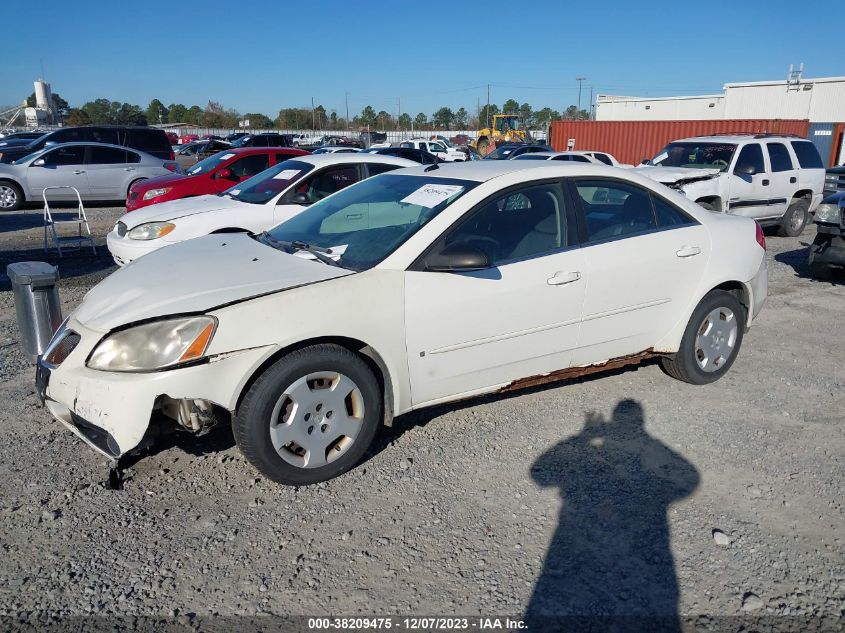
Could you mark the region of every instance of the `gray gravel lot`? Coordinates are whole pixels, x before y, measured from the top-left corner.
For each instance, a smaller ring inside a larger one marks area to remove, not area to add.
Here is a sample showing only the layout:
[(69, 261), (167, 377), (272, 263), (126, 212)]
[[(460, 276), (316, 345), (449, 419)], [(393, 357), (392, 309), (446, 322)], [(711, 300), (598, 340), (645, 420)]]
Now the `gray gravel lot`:
[[(105, 488), (106, 463), (39, 408), (32, 385), (33, 371), (18, 348), (13, 297), (4, 271), (8, 262), (31, 259), (59, 262), (43, 254), (40, 210), (0, 214), (0, 391), (4, 439), (0, 446), (0, 616), (33, 621), (46, 616), (101, 614), (201, 617), (212, 615), (305, 614), (541, 615), (550, 612), (693, 617), (703, 627), (737, 629), (739, 621), (722, 616), (774, 616), (798, 629), (841, 628), (845, 611), (845, 516), (842, 492), (845, 481), (845, 359), (840, 348), (845, 286), (808, 280), (805, 259), (813, 228), (797, 239), (769, 237), (770, 281), (768, 302), (727, 377), (711, 386), (695, 387), (669, 379), (655, 364), (498, 397), (483, 398), (404, 416), (381, 435), (366, 462), (337, 480), (307, 488), (283, 488), (265, 481), (240, 457), (227, 428), (201, 439), (181, 435), (127, 468), (121, 491)], [(113, 270), (105, 247), (98, 258), (82, 252), (59, 261), (64, 311), (79, 303), (87, 289)], [(123, 209), (102, 207), (89, 211), (94, 232), (103, 237)]]

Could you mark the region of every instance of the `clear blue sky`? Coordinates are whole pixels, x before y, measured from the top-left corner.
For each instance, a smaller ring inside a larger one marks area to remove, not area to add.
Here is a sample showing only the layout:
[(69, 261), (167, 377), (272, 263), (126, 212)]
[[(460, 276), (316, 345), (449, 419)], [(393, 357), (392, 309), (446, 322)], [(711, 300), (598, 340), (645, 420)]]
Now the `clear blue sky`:
[(218, 0), (171, 3), (76, 0), (71, 4), (51, 0), (34, 5), (20, 1), (3, 5), (3, 52), (0, 58), (0, 105), (13, 105), (29, 95), (42, 68), (53, 90), (76, 106), (99, 97), (146, 106), (150, 100), (204, 106), (211, 99), (242, 112), (262, 112), (274, 118), (280, 108), (321, 104), (343, 117), (347, 92), (350, 114), (359, 113), (366, 104), (396, 114), (400, 98), (402, 112), (431, 114), (441, 105), (473, 111), (486, 101), (486, 84), (491, 83), (491, 101), (500, 105), (508, 98), (561, 110), (578, 101), (577, 76), (584, 76), (582, 104), (586, 109), (591, 86), (596, 93), (648, 96), (720, 92), (725, 82), (785, 79), (789, 63), (805, 62), (805, 77), (845, 75), (841, 0), (781, 1), (636, 2), (632, 0), (606, 2), (435, 0), (350, 0), (225, 2)]

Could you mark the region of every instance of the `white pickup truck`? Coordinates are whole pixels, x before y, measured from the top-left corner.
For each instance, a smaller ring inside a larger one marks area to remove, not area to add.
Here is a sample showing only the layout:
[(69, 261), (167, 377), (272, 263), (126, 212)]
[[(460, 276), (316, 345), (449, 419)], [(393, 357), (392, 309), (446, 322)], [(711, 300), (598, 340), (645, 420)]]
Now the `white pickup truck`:
[(447, 147), (443, 142), (424, 139), (411, 139), (400, 143), (400, 147), (421, 149), (435, 155), (441, 160), (445, 162), (457, 162), (466, 161), (467, 155), (463, 152), (455, 148)]
[(649, 162), (636, 168), (637, 172), (676, 189), (709, 210), (749, 217), (764, 225), (778, 225), (782, 236), (800, 236), (808, 220), (808, 214), (814, 211), (822, 199), (825, 171), (822, 161), (815, 147), (810, 141), (796, 136), (764, 134), (738, 134), (695, 137), (672, 141)]

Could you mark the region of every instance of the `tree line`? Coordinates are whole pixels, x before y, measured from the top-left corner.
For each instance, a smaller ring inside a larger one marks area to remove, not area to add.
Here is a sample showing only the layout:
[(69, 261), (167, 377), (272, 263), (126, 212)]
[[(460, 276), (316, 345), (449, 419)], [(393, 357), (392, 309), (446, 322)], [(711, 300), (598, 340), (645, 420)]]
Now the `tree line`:
[(492, 122), (492, 116), (500, 113), (521, 115), (524, 128), (543, 129), (553, 121), (564, 119), (589, 119), (589, 112), (572, 105), (562, 112), (546, 107), (536, 110), (529, 104), (509, 99), (500, 107), (496, 104), (484, 105), (473, 115), (462, 106), (456, 110), (445, 106), (438, 109), (431, 115), (421, 112), (413, 116), (409, 113), (394, 114), (368, 105), (358, 114), (347, 119), (338, 115), (336, 110), (328, 111), (322, 104), (312, 108), (282, 108), (274, 120), (263, 113), (241, 113), (210, 100), (205, 107), (172, 103), (168, 106), (154, 98), (145, 109), (138, 105), (101, 98), (90, 101), (78, 108), (69, 108), (67, 102), (54, 93), (54, 103), (61, 103), (60, 111), (66, 125), (108, 124), (141, 125), (174, 124), (181, 123), (210, 128), (238, 128), (240, 123), (249, 128), (266, 129), (365, 129), (384, 131), (481, 129)]

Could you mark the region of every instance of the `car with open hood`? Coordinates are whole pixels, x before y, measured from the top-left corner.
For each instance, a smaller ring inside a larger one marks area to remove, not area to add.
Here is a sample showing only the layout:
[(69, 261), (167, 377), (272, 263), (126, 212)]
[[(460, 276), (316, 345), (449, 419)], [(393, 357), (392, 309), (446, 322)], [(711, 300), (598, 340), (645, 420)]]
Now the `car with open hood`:
[(764, 225), (778, 226), (780, 235), (793, 237), (801, 234), (809, 218), (822, 199), (826, 172), (819, 154), (812, 142), (798, 136), (770, 134), (727, 134), (681, 139), (670, 143), (645, 165), (636, 168), (638, 172), (680, 191), (708, 210), (753, 218)]
[[(236, 184), (217, 195), (203, 195), (151, 205), (127, 213), (120, 218), (107, 236), (107, 246), (117, 264), (124, 265), (160, 248), (197, 237), (215, 233), (261, 232), (299, 213), (309, 205), (356, 182), (377, 174), (416, 164), (404, 158), (357, 153), (351, 154), (302, 155), (280, 162), (241, 183)], [(303, 152), (292, 148), (292, 152)]]
[(250, 463), (271, 480), (295, 486), (323, 481), (349, 470), (366, 454), (380, 426), (409, 411), (490, 392), (503, 392), (656, 358), (670, 376), (694, 384), (713, 383), (729, 370), (767, 295), (766, 243), (759, 225), (750, 219), (709, 213), (682, 195), (632, 171), (589, 164), (481, 161), (463, 164), (419, 165), (378, 175), (337, 191), (263, 234), (208, 235), (159, 250), (115, 272), (92, 289), (55, 334), (39, 361), (35, 386), (54, 416), (103, 455), (117, 459), (153, 436), (162, 424), (201, 433), (216, 424), (231, 424), (237, 445)]

